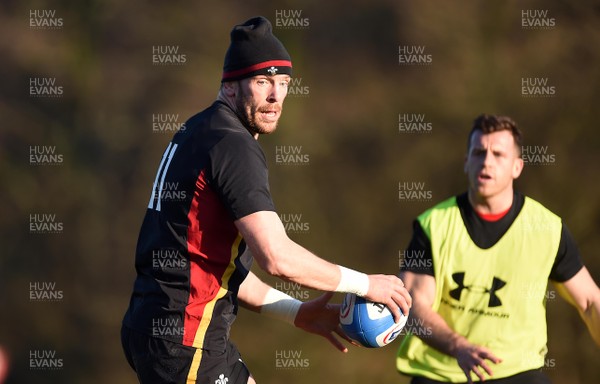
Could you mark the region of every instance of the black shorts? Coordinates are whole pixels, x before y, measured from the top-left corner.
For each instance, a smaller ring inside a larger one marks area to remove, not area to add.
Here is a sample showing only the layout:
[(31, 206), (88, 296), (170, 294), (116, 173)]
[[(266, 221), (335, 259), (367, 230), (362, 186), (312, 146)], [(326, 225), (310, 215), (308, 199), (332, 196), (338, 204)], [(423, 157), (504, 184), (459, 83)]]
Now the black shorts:
[[(539, 369), (526, 371), (512, 376), (498, 379), (488, 379), (483, 383), (504, 384), (551, 384), (550, 379), (543, 373)], [(438, 381), (434, 380), (423, 377), (413, 377), (410, 384), (440, 384), (445, 383)], [(481, 382), (477, 380), (476, 382)]]
[(250, 374), (239, 353), (235, 346), (231, 342), (224, 353), (217, 354), (213, 352), (171, 342), (163, 339), (151, 337), (123, 326), (121, 330), (122, 345), (129, 365), (133, 368), (137, 375), (139, 382), (143, 384), (183, 383), (212, 384), (218, 383), (237, 384), (247, 384)]

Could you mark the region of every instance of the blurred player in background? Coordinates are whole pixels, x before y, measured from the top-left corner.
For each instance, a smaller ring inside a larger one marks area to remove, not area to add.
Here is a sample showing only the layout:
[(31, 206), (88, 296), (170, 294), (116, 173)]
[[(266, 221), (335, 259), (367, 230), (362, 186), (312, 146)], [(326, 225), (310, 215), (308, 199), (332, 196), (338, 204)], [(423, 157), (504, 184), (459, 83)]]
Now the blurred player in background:
[(7, 351), (3, 348), (5, 347), (0, 346), (0, 384), (4, 383), (7, 377), (10, 370), (10, 358)]
[(330, 263), (316, 256), (289, 239), (275, 210), (269, 189), (266, 159), (257, 141), (259, 135), (274, 132), (280, 117), (290, 78), (292, 66), (289, 54), (272, 32), (271, 24), (265, 18), (257, 17), (233, 28), (230, 45), (225, 57), (221, 88), (216, 101), (208, 108), (189, 119), (169, 144), (160, 162), (138, 240), (135, 263), (137, 274), (129, 307), (123, 320), (122, 341), (127, 359), (142, 383), (183, 383), (232, 384), (254, 382), (234, 345), (229, 340), (230, 329), (236, 317), (239, 303), (252, 310), (285, 320), (299, 328), (326, 337), (339, 351), (347, 350), (335, 334), (345, 338), (338, 324), (339, 306), (328, 304), (331, 294), (303, 303), (263, 283), (250, 270), (254, 257), (261, 268), (270, 274), (313, 289), (331, 292), (349, 292), (388, 305), (398, 320), (401, 311), (408, 313), (411, 299), (401, 280), (394, 275), (368, 275)]
[(534, 200), (513, 190), (513, 182), (521, 173), (524, 163), (521, 157), (522, 135), (513, 120), (504, 116), (481, 115), (476, 119), (468, 138), (468, 147), (464, 168), (468, 181), (468, 191), (445, 201), (422, 213), (414, 223), (414, 233), (405, 255), (426, 260), (418, 263), (405, 262), (400, 274), (414, 300), (411, 314), (417, 327), (402, 341), (397, 358), (397, 370), (413, 377), (411, 383), (468, 382), (483, 380), (496, 383), (550, 383), (549, 379), (541, 372), (547, 350), (545, 298), (548, 279), (552, 281), (560, 295), (578, 310), (594, 341), (600, 345), (600, 290), (583, 264), (573, 238), (560, 218)]

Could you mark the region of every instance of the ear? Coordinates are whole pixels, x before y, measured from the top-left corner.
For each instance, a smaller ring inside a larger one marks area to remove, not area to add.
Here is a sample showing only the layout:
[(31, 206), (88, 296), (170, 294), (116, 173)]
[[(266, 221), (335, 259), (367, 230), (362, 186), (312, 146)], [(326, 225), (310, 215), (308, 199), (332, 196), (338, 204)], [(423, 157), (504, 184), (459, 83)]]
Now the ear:
[(228, 82), (224, 82), (222, 83), (222, 87), (224, 92), (227, 97), (233, 97), (237, 94), (239, 83), (236, 81), (232, 81)]
[(466, 175), (467, 173), (467, 168), (468, 154), (465, 154), (464, 159), (463, 167), (463, 171)]
[(524, 162), (522, 158), (517, 158), (514, 160), (512, 174), (513, 179), (517, 179), (520, 175), (522, 171), (524, 166)]

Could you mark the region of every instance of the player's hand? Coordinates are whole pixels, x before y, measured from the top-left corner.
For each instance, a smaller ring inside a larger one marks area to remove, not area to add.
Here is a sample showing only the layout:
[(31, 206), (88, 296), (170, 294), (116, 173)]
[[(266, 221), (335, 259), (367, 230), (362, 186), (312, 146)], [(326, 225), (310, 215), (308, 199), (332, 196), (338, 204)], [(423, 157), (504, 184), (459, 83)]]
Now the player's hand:
[(407, 316), (412, 305), (412, 299), (402, 280), (396, 276), (390, 275), (369, 275), (369, 291), (364, 297), (368, 300), (386, 305), (392, 313), (396, 323), (400, 321), (401, 317), (400, 311)]
[(459, 367), (462, 369), (466, 376), (469, 384), (473, 383), (471, 376), (471, 372), (475, 374), (481, 381), (485, 381), (485, 377), (482, 370), (490, 376), (493, 376), (493, 372), (488, 364), (487, 360), (495, 364), (499, 364), (502, 360), (494, 355), (491, 351), (484, 347), (465, 342), (465, 343), (457, 348), (454, 355), (457, 360)]
[(334, 292), (328, 292), (315, 299), (303, 303), (299, 309), (295, 319), (295, 326), (310, 333), (319, 335), (325, 338), (335, 347), (343, 353), (349, 351), (333, 333), (355, 345), (357, 345), (343, 333), (339, 324), (339, 313), (341, 305), (328, 303)]

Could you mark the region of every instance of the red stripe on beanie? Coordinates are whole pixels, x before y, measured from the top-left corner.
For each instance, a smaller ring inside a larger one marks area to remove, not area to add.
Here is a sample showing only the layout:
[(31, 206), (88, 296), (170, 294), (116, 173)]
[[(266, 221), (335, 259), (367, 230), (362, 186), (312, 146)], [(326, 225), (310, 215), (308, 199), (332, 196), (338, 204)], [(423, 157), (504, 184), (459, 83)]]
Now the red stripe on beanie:
[(225, 80), (229, 78), (241, 76), (248, 73), (269, 67), (273, 66), (274, 67), (292, 67), (291, 61), (287, 60), (272, 60), (252, 65), (248, 67), (237, 70), (226, 72), (223, 73), (222, 79)]

